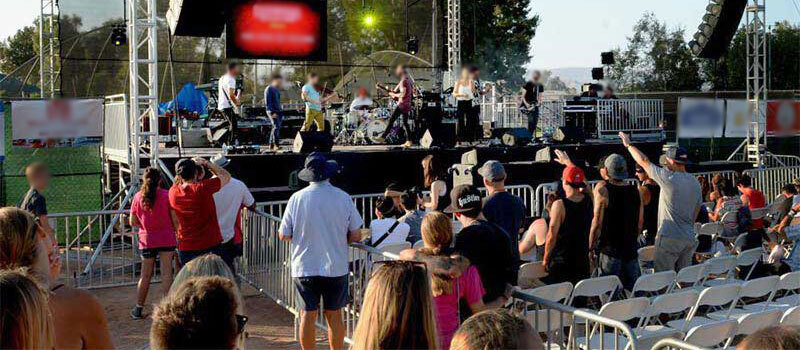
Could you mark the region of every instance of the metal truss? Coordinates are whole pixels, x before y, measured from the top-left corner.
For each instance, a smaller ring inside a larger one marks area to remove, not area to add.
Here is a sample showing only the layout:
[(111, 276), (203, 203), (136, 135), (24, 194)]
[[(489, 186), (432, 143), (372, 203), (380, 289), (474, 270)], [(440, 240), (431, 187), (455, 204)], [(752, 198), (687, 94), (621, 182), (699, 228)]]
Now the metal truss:
[(42, 98), (54, 98), (60, 96), (60, 82), (58, 81), (60, 76), (60, 52), (59, 29), (59, 8), (57, 0), (40, 0), (40, 15), (38, 23), (39, 41), (40, 94)]

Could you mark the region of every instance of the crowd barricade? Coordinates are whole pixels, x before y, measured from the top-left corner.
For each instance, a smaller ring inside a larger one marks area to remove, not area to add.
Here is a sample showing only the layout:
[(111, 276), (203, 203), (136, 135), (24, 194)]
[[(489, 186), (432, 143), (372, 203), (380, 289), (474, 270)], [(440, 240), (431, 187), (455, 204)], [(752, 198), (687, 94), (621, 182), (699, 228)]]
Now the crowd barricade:
[(648, 134), (661, 135), (663, 131), (663, 100), (657, 99), (601, 99), (597, 101), (597, 117), (598, 139), (617, 139), (619, 132), (625, 132), (630, 134), (634, 137), (641, 136), (647, 136)]
[(672, 338), (667, 338), (658, 341), (653, 347), (652, 350), (707, 350), (706, 348), (700, 347), (687, 343), (683, 341)]
[(764, 169), (748, 169), (742, 173), (751, 176), (753, 183), (753, 187), (763, 192), (768, 201), (776, 197), (781, 193), (781, 189), (784, 185), (792, 183), (793, 179), (800, 178), (800, 166), (793, 167), (770, 168)]

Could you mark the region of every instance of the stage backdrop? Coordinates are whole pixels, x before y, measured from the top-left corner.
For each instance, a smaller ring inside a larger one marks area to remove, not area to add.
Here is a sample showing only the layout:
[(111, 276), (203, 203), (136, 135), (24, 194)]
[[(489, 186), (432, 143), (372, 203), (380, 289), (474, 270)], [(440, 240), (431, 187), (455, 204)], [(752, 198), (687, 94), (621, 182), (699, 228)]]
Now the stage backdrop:
[(789, 100), (782, 100), (780, 101), (770, 101), (767, 105), (767, 134), (770, 136), (792, 136), (800, 134), (800, 102)]
[(725, 101), (721, 99), (691, 98), (681, 98), (679, 102), (678, 119), (678, 138), (711, 138), (722, 137), (725, 118)]
[(11, 112), (12, 120), (12, 135), (13, 145), (17, 147), (35, 147), (33, 148), (76, 146), (98, 143), (102, 140), (103, 132), (103, 99), (56, 99), (54, 100), (19, 101), (12, 102)]
[[(752, 114), (753, 112), (748, 101), (744, 99), (726, 99), (726, 114), (725, 137), (738, 138), (743, 138), (747, 136), (748, 127), (750, 122), (755, 119)], [(761, 110), (760, 123), (763, 125), (766, 121), (765, 116), (767, 112), (766, 102), (762, 101), (761, 104)]]

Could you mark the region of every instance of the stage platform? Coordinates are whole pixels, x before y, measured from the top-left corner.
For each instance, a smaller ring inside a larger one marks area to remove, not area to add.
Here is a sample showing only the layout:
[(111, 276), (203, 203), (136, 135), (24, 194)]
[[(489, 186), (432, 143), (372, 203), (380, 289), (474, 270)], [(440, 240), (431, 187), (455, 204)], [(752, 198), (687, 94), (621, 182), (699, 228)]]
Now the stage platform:
[[(511, 147), (482, 145), (474, 147), (459, 147), (448, 149), (425, 149), (421, 147), (404, 148), (397, 146), (335, 146), (328, 156), (338, 162), (343, 170), (332, 181), (350, 194), (360, 194), (382, 192), (388, 183), (397, 183), (405, 187), (422, 185), (421, 160), (429, 154), (435, 154), (443, 158), (445, 164), (459, 163), (462, 154), (473, 149), (477, 150), (480, 163), (490, 160), (497, 160), (506, 164), (508, 175), (508, 184), (526, 184), (535, 187), (542, 183), (551, 182), (559, 178), (562, 166), (554, 162), (534, 162), (536, 152), (546, 147), (567, 151), (574, 161), (586, 169), (588, 179), (599, 179), (599, 174), (595, 167), (603, 156), (613, 153), (624, 154), (632, 166), (632, 160), (620, 142), (607, 142), (586, 144), (533, 145), (521, 147)], [(296, 189), (289, 188), (289, 179), (292, 172), (301, 168), (307, 154), (291, 153), (289, 145), (283, 145), (283, 151), (255, 154), (228, 154), (231, 163), (228, 170), (247, 184), (258, 201), (282, 200), (288, 198)], [(172, 169), (179, 158), (198, 156), (209, 157), (222, 153), (220, 148), (201, 148), (183, 149), (179, 152), (177, 148), (161, 148), (161, 159)], [(749, 167), (749, 163), (726, 163), (694, 166), (691, 172), (736, 169), (742, 170)], [(657, 160), (662, 152), (663, 142), (641, 142), (635, 144), (651, 159)], [(258, 150), (264, 152), (266, 147)]]

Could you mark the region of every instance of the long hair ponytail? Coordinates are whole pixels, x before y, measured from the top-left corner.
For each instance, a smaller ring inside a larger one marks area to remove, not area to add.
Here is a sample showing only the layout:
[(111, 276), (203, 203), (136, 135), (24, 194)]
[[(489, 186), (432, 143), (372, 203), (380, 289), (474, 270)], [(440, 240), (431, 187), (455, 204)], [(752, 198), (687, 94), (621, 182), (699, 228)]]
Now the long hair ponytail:
[(158, 169), (153, 167), (148, 167), (144, 173), (143, 182), (141, 190), (142, 194), (142, 203), (145, 210), (150, 210), (154, 207), (156, 199), (156, 195), (161, 181), (161, 174)]

